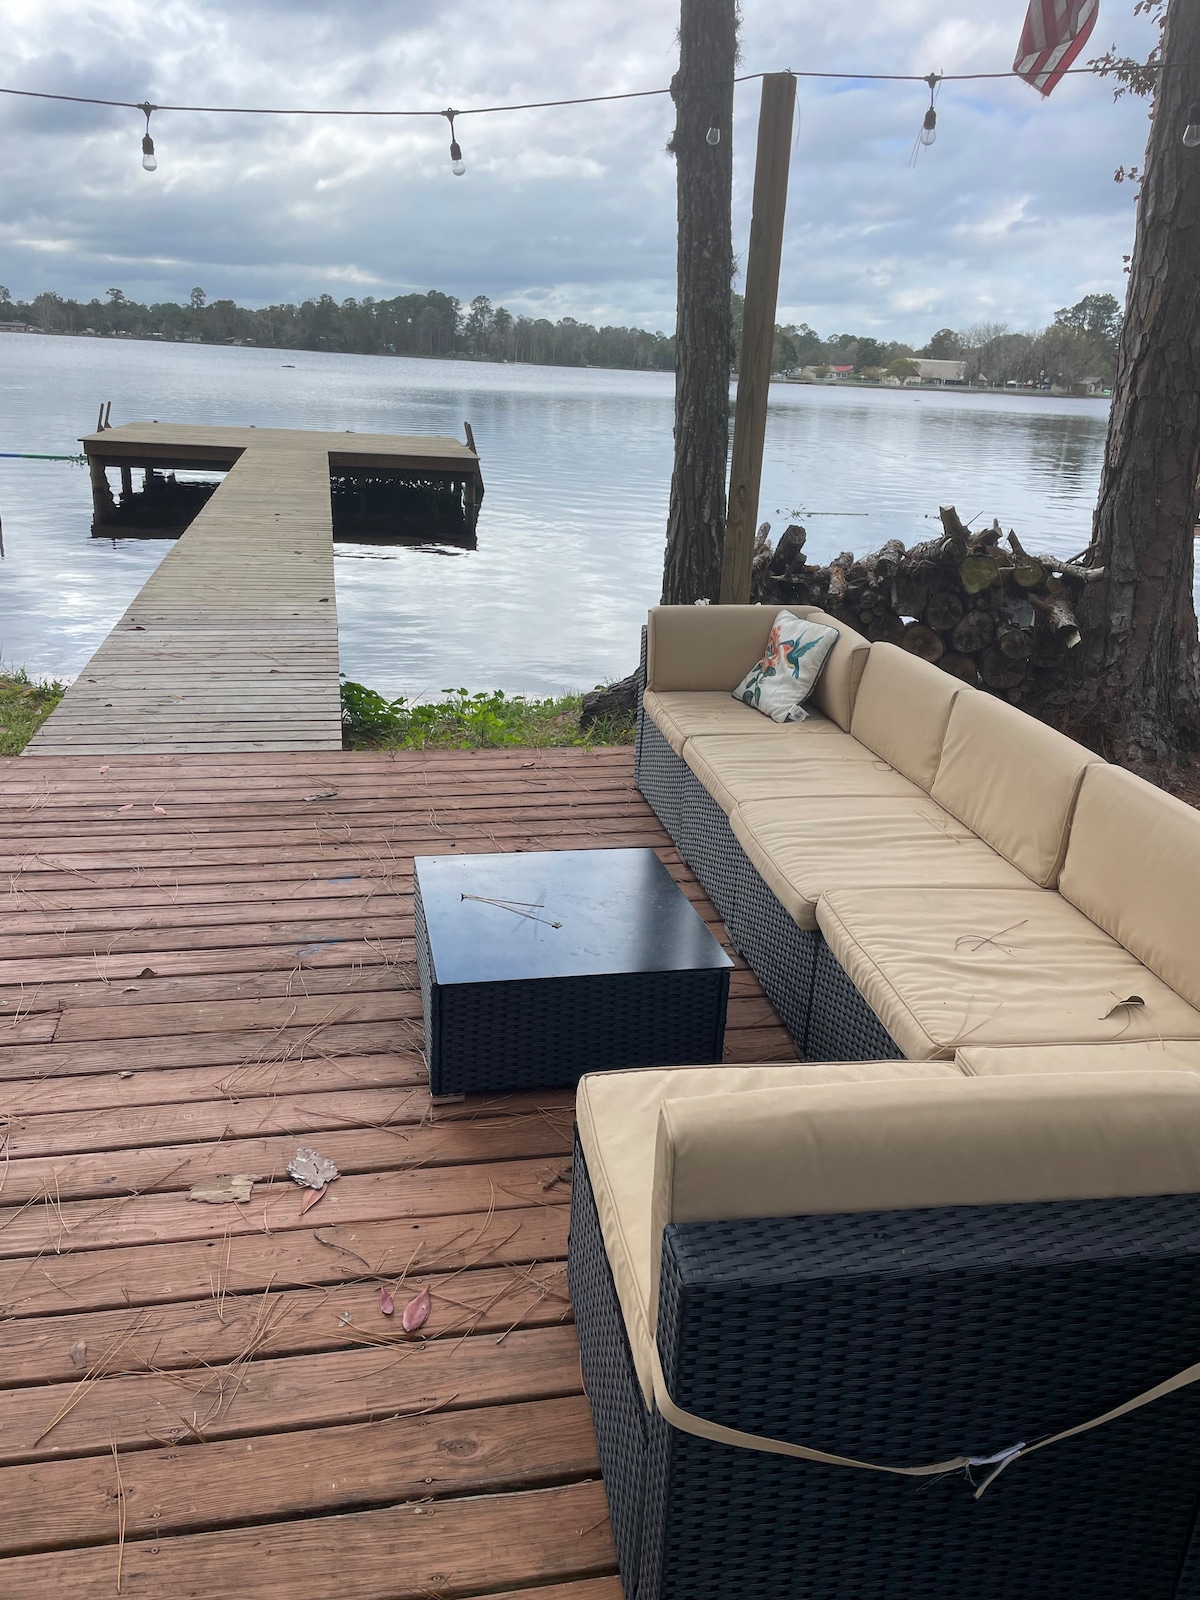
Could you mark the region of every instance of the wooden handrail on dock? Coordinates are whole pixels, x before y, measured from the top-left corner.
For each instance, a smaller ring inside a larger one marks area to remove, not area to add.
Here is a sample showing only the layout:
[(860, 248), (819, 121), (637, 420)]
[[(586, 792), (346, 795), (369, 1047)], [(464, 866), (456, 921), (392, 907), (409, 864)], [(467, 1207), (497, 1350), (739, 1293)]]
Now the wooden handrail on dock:
[(339, 749), (342, 744), (330, 473), (339, 467), (454, 472), (471, 482), (473, 506), (482, 491), (477, 453), (454, 439), (137, 423), (86, 436), (82, 441), (92, 469), (98, 516), (106, 466), (226, 470), (227, 477), (163, 560), (27, 748), (32, 755)]

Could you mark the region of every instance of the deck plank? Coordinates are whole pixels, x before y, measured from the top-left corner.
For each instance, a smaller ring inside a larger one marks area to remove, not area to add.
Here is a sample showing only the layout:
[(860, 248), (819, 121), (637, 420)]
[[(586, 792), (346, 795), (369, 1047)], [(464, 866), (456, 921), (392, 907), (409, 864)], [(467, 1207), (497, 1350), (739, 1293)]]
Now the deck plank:
[[(0, 762), (0, 1073), (5, 1109), (0, 1229), (0, 1590), (46, 1600), (115, 1590), (117, 1547), (115, 1444), (126, 1505), (122, 1595), (369, 1600), (433, 1594), (495, 1600), (621, 1600), (564, 1280), (572, 1094), (554, 1089), (433, 1106), (428, 1094), (412, 944), (412, 855), (555, 848), (653, 847), (718, 939), (726, 930), (633, 786), (630, 751), (557, 751), (28, 757)], [(731, 980), (726, 1061), (789, 1060), (795, 1050), (740, 956)], [(307, 1215), (282, 1165), (305, 1142), (335, 1157), (344, 1173)], [(240, 1169), (263, 1175), (247, 1206), (207, 1206), (186, 1198), (196, 1178)], [(415, 1341), (380, 1312), (380, 1285), (402, 1298), (428, 1284), (435, 1311)]]

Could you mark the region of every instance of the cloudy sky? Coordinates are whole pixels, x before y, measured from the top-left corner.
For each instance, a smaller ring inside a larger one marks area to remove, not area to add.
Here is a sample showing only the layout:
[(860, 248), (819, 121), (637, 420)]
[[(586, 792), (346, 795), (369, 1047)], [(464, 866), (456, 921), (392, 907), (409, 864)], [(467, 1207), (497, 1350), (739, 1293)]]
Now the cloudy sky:
[[(468, 175), (452, 176), (443, 121), (157, 114), (158, 173), (141, 171), (139, 113), (0, 97), (0, 281), (21, 297), (46, 289), (84, 298), (118, 285), (133, 299), (184, 299), (193, 285), (253, 305), (329, 292), (340, 298), (439, 288), (467, 299), (480, 291), (520, 312), (671, 329), (674, 315), (674, 166), (664, 148), (674, 120), (668, 97), (463, 119), (459, 126)], [(1123, 294), (1122, 256), (1132, 241), (1132, 186), (1112, 183), (1114, 168), (1142, 160), (1146, 108), (1088, 77), (1066, 80), (1047, 102), (1022, 83), (948, 84), (940, 91), (937, 145), (907, 165), (928, 95), (922, 85), (801, 83), (779, 319), (923, 342), (934, 328), (995, 321), (1031, 328), (1090, 291)], [(126, 99), (215, 105), (436, 108), (546, 99), (666, 86), (676, 63), (678, 0), (200, 0), (0, 0), (4, 86)], [(743, 0), (742, 69), (969, 73), (1010, 67), (1028, 0)], [(744, 252), (759, 84), (742, 84), (737, 95), (735, 248)], [(1114, 40), (1128, 52), (1148, 49), (1151, 29), (1131, 16), (1132, 0), (1104, 0), (1091, 54)]]

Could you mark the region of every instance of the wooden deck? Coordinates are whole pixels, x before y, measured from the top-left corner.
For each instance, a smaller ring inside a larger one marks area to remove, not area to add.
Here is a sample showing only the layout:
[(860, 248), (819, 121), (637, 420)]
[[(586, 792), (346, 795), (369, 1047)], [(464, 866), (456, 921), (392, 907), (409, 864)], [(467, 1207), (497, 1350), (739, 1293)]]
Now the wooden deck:
[[(412, 958), (412, 854), (653, 845), (718, 934), (717, 917), (633, 786), (630, 750), (21, 758), (0, 763), (0, 1099), (6, 1124), (0, 1202), (0, 1593), (30, 1600), (92, 1600), (107, 1594), (177, 1600), (462, 1600), (621, 1600), (564, 1280), (572, 1094), (553, 1090), (431, 1106), (424, 1080), (420, 1007)], [(741, 960), (732, 978), (728, 1060), (792, 1059), (791, 1042)], [(343, 1174), (308, 1213), (283, 1167), (301, 1144), (334, 1158)], [(222, 1172), (261, 1176), (247, 1205), (206, 1205), (186, 1198), (191, 1185)], [(434, 1314), (417, 1340), (398, 1328), (402, 1305), (428, 1285)], [(396, 1316), (381, 1314), (380, 1287), (394, 1296)]]
[(82, 442), (94, 463), (230, 468), (223, 484), (166, 556), (29, 745), (29, 755), (341, 749), (341, 723), (337, 621), (329, 476), (331, 466), (436, 466), (478, 471), (476, 453), (454, 440), (270, 430), (132, 424), (89, 436)]

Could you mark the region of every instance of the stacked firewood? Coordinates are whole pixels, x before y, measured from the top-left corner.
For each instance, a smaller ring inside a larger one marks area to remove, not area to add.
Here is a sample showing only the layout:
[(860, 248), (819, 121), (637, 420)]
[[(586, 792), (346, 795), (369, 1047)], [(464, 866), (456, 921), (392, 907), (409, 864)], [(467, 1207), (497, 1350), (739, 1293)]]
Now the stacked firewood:
[(818, 605), (871, 639), (892, 642), (974, 685), (980, 685), (1016, 703), (1034, 680), (1055, 671), (1081, 639), (1074, 608), (1084, 586), (1102, 576), (1104, 570), (1025, 551), (1014, 531), (1005, 536), (998, 522), (982, 532), (967, 529), (952, 506), (940, 509), (942, 536), (907, 548), (895, 538), (861, 559), (845, 551), (823, 566), (809, 566), (804, 551), (806, 531), (790, 525), (772, 548), (768, 523), (760, 529), (754, 552), (752, 600), (768, 604)]

